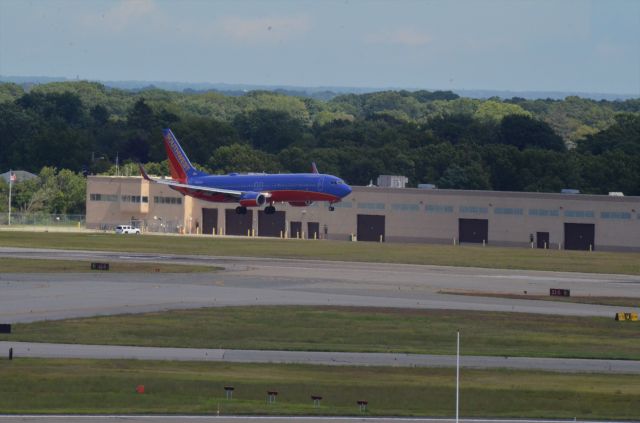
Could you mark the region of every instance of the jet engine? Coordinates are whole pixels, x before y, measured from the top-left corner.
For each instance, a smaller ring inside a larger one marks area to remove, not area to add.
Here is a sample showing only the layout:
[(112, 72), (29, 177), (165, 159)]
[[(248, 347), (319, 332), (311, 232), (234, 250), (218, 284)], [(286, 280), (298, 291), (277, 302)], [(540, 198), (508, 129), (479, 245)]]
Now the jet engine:
[(261, 206), (265, 203), (266, 199), (265, 195), (261, 193), (255, 192), (245, 192), (240, 198), (239, 202), (242, 207), (257, 207)]

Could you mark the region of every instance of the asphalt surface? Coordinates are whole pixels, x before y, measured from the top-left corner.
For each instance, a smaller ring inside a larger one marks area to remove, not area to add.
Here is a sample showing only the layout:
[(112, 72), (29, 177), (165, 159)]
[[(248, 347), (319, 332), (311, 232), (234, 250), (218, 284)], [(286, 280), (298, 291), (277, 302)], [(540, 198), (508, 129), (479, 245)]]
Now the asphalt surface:
[[(247, 363), (289, 363), (323, 365), (352, 366), (440, 367), (456, 367), (456, 356), (443, 355), (382, 353), (313, 352), (303, 351), (283, 351), (171, 348), (119, 346), (63, 344), (0, 341), (0, 355), (6, 357), (12, 347), (14, 357), (112, 359), (169, 360)], [(640, 361), (622, 360), (574, 359), (550, 358), (469, 356), (460, 356), (460, 367), (477, 369), (498, 368), (521, 370), (535, 370), (559, 372), (640, 374)]]
[[(371, 418), (347, 417), (315, 417), (299, 416), (291, 417), (235, 416), (193, 416), (189, 415), (179, 416), (105, 416), (101, 415), (95, 416), (60, 415), (48, 416), (44, 415), (38, 416), (33, 415), (17, 416), (0, 416), (0, 423), (35, 423), (44, 421), (80, 423), (117, 423), (121, 422), (130, 423), (147, 423), (151, 422), (174, 423), (188, 422), (193, 423), (237, 423), (241, 422), (270, 423), (289, 423), (293, 422), (316, 423), (410, 423), (456, 423), (454, 418), (445, 419), (425, 418), (393, 418), (389, 417)], [(511, 419), (468, 419), (460, 418), (459, 423), (566, 423), (571, 422), (584, 423), (592, 421), (578, 420), (551, 420)], [(627, 420), (623, 422), (608, 421), (605, 423), (631, 423)]]
[[(73, 274), (11, 274), (0, 272), (0, 323), (29, 322), (39, 320), (200, 307), (239, 305), (328, 305), (504, 311), (577, 316), (612, 316), (620, 307), (438, 294), (442, 290), (480, 291), (498, 293), (546, 295), (550, 288), (570, 289), (574, 296), (619, 296), (640, 297), (640, 276), (630, 276), (387, 264), (245, 258), (241, 257), (215, 257), (6, 248), (0, 248), (0, 257), (50, 258), (68, 260), (121, 261), (197, 264), (223, 267), (224, 271), (208, 274), (120, 274), (104, 272)], [(222, 361), (241, 362), (303, 363), (341, 365), (379, 365), (452, 367), (456, 361), (452, 356), (315, 352), (218, 350), (41, 344), (0, 342), (0, 358), (12, 347), (16, 357), (84, 357)], [(246, 421), (331, 423), (370, 422), (432, 422), (453, 423), (455, 419), (306, 417), (127, 416), (0, 416), (0, 423), (52, 421), (79, 422), (211, 422), (228, 423)], [(640, 373), (640, 362), (628, 361), (461, 356), (461, 366), (468, 368), (493, 367), (571, 372)], [(461, 419), (460, 422), (497, 423), (560, 422), (556, 420)], [(623, 311), (640, 311), (626, 306)]]
[(187, 256), (129, 253), (95, 252), (10, 248), (0, 250), (0, 257), (50, 258), (72, 260), (115, 261), (136, 261), (219, 266), (225, 270), (213, 273), (177, 274), (125, 274), (103, 272), (68, 274), (18, 274), (0, 273), (0, 323), (9, 323), (101, 315), (203, 307), (243, 305), (321, 305), (501, 311), (579, 316), (594, 316), (613, 317), (617, 311), (640, 312), (640, 308), (601, 306), (597, 305), (439, 294), (441, 290), (465, 290), (499, 293), (546, 295), (550, 288), (570, 289), (573, 296), (621, 296), (640, 297), (640, 276), (607, 275), (412, 265), (230, 257)]

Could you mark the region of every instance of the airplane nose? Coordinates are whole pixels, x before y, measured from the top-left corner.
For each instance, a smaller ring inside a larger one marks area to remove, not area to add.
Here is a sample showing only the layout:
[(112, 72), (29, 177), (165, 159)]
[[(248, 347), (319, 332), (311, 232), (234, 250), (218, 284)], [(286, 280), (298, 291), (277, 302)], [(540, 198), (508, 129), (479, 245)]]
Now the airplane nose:
[(352, 188), (346, 184), (342, 186), (342, 192), (343, 190), (341, 197), (343, 197), (343, 198), (347, 196), (352, 192)]

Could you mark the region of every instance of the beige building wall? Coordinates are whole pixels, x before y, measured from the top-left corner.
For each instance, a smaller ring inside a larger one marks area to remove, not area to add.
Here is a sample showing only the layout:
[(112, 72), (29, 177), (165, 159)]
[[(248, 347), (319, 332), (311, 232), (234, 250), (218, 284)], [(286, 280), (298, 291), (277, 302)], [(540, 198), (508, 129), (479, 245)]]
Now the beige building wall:
[[(564, 248), (565, 223), (587, 223), (595, 226), (595, 250), (640, 250), (640, 197), (613, 197), (609, 196), (481, 191), (403, 189), (368, 187), (353, 187), (352, 194), (336, 205), (336, 211), (330, 212), (326, 203), (320, 203), (305, 207), (293, 207), (287, 204), (276, 204), (277, 211), (285, 211), (285, 229), (289, 237), (291, 221), (300, 222), (307, 237), (307, 222), (319, 222), (321, 238), (347, 240), (357, 233), (358, 215), (373, 215), (384, 216), (384, 240), (390, 242), (422, 242), (451, 244), (459, 240), (459, 219), (482, 219), (488, 221), (488, 245), (528, 246), (532, 233), (549, 232), (549, 248)], [(87, 187), (87, 226), (91, 228), (107, 227), (128, 222), (133, 216), (145, 229), (160, 232), (195, 233), (202, 230), (203, 208), (218, 209), (217, 228), (225, 230), (225, 210), (235, 210), (236, 204), (211, 203), (187, 197), (159, 184), (151, 184), (139, 177), (89, 177)], [(91, 194), (116, 195), (119, 201), (96, 201), (91, 199)], [(149, 198), (147, 203), (130, 203), (121, 201), (134, 195)], [(157, 203), (156, 197), (181, 199), (181, 204)], [(258, 230), (258, 209), (253, 209), (253, 229)]]

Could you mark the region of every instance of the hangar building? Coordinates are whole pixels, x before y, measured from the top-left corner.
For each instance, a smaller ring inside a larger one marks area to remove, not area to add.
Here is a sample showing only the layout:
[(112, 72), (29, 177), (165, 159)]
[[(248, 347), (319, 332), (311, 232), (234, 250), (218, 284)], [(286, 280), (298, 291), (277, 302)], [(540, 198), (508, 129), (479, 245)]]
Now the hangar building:
[(473, 243), (503, 246), (550, 248), (554, 249), (640, 251), (640, 197), (567, 194), (401, 188), (353, 187), (353, 192), (330, 212), (326, 204), (320, 203), (305, 207), (294, 207), (287, 204), (276, 204), (277, 213), (269, 215), (258, 209), (250, 209), (246, 215), (236, 215), (235, 204), (211, 203), (184, 196), (166, 186), (150, 183), (140, 177), (89, 176), (87, 180), (87, 228), (111, 230), (115, 225), (132, 222), (146, 231), (212, 235), (227, 235), (370, 241), (434, 243)]

